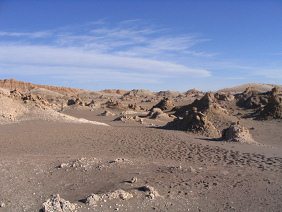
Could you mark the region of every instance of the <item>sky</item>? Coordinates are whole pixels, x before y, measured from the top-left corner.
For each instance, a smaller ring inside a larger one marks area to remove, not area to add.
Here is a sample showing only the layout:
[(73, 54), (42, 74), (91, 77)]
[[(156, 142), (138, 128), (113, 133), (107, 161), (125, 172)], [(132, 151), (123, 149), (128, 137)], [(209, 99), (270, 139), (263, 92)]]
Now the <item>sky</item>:
[(63, 0), (57, 1), (48, 0), (42, 1), (0, 0), (0, 78), (11, 78), (41, 84), (47, 84), (81, 88), (92, 90), (99, 90), (109, 88), (129, 89), (140, 88), (155, 90), (176, 90), (183, 91), (193, 88), (209, 91), (246, 83), (259, 83), (282, 84), (282, 0), (276, 0), (135, 0)]

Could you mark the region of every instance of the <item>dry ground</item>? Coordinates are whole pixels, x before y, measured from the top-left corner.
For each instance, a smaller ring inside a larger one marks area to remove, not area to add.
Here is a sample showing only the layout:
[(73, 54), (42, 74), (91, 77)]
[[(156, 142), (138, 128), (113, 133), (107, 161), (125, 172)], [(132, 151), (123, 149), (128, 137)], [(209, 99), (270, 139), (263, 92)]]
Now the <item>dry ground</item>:
[[(254, 127), (253, 133), (255, 140), (262, 145), (253, 145), (217, 142), (190, 133), (168, 130), (145, 126), (132, 122), (124, 123), (111, 121), (115, 118), (98, 116), (103, 111), (73, 110), (64, 112), (70, 115), (108, 123), (110, 127), (82, 124), (61, 123), (45, 121), (29, 121), (0, 126), (0, 168), (1, 172), (0, 183), (0, 202), (4, 202), (5, 206), (0, 211), (39, 211), (44, 201), (49, 198), (51, 194), (59, 194), (63, 198), (79, 205), (78, 211), (221, 211), (281, 211), (282, 205), (282, 140), (281, 135), (282, 123), (278, 121), (262, 121), (244, 120), (244, 124), (248, 127)], [(134, 198), (127, 200), (116, 200), (99, 203), (95, 208), (90, 208), (81, 201), (92, 193), (103, 193), (117, 189), (123, 189), (134, 194)], [(96, 158), (99, 162), (86, 168), (78, 167), (57, 168), (60, 164), (72, 161), (83, 157), (87, 159)], [(153, 186), (161, 196), (153, 200), (148, 200), (138, 188), (147, 184)], [(111, 163), (117, 158), (124, 158), (130, 161), (122, 163)], [(137, 177), (137, 182), (133, 184), (126, 182), (133, 177)]]

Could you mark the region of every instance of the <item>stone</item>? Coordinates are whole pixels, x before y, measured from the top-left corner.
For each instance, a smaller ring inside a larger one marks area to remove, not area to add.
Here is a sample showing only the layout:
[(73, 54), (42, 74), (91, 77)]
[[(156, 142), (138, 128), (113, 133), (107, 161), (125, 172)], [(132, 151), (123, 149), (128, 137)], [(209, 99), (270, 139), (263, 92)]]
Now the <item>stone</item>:
[(50, 199), (43, 203), (42, 208), (43, 212), (75, 212), (76, 210), (76, 205), (65, 200), (58, 195), (60, 194), (55, 194), (57, 195), (52, 195)]

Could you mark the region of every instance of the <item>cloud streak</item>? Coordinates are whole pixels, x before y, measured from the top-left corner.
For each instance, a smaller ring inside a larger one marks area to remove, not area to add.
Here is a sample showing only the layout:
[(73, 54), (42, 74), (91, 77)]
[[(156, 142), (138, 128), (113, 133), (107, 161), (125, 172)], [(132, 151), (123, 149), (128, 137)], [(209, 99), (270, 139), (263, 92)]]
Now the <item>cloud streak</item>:
[[(169, 80), (177, 80), (180, 78), (192, 77), (201, 78), (211, 77), (211, 73), (208, 69), (197, 66), (190, 66), (176, 61), (178, 54), (203, 57), (209, 57), (212, 53), (198, 52), (193, 49), (193, 47), (209, 40), (192, 35), (173, 35), (168, 29), (164, 29), (148, 26), (141, 26), (137, 20), (133, 21), (125, 21), (113, 26), (105, 24), (104, 22), (97, 22), (90, 24), (86, 24), (80, 27), (69, 27), (41, 31), (29, 32), (10, 32), (0, 31), (0, 75), (14, 77), (19, 76), (36, 76), (49, 79), (53, 78), (72, 81), (81, 80), (99, 82), (119, 83), (156, 84), (166, 83)], [(110, 87), (107, 83), (104, 87)]]
[(8, 64), (28, 65), (47, 66), (84, 67), (92, 68), (93, 71), (101, 69), (122, 69), (130, 71), (162, 73), (181, 74), (188, 74), (193, 76), (204, 77), (210, 76), (209, 71), (202, 69), (190, 68), (183, 65), (170, 62), (148, 59), (132, 57), (120, 56), (112, 54), (107, 54), (97, 53), (93, 51), (87, 51), (76, 48), (68, 48), (44, 46), (38, 46), (30, 45), (26, 46), (22, 45), (0, 45), (0, 62)]

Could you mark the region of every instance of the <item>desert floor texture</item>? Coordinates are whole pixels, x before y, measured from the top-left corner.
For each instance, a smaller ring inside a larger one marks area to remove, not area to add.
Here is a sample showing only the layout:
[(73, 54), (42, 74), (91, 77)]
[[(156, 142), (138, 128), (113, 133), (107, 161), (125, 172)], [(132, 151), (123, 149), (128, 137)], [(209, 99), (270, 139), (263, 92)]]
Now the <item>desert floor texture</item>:
[(282, 211), (282, 102), (281, 87), (272, 85), (250, 84), (206, 93), (193, 89), (181, 93), (172, 91), (152, 92), (145, 90), (106, 90), (98, 92), (50, 86), (43, 86), (12, 80), (0, 80), (0, 211), (14, 212), (21, 211), (65, 212), (78, 211), (233, 211)]

